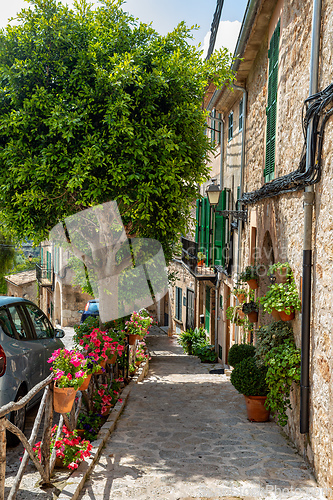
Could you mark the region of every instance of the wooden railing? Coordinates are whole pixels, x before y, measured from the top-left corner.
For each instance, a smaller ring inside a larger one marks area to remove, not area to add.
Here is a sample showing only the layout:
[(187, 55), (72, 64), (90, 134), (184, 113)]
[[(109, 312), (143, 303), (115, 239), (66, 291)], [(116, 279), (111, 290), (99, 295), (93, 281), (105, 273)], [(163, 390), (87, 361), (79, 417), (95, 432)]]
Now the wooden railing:
[[(41, 486), (51, 486), (50, 479), (55, 466), (56, 458), (56, 448), (54, 447), (51, 454), (50, 447), (54, 415), (53, 404), (53, 373), (44, 380), (31, 389), (23, 398), (16, 402), (11, 402), (0, 408), (0, 500), (5, 500), (6, 454), (6, 431), (8, 430), (19, 438), (25, 449), (21, 464), (11, 488), (7, 500), (15, 499), (29, 459), (33, 462), (41, 477)], [(63, 424), (71, 431), (76, 428), (83, 398), (88, 409), (92, 411), (93, 403), (93, 393), (98, 387), (100, 382), (105, 383), (107, 379), (120, 376), (118, 365), (109, 365), (107, 372), (102, 375), (93, 375), (87, 391), (78, 391), (76, 400), (69, 414), (60, 414), (56, 439), (61, 437)], [(19, 410), (26, 406), (43, 388), (44, 392), (29, 440), (26, 435), (5, 417), (12, 412)], [(122, 371), (124, 378), (128, 377), (129, 362), (135, 362), (136, 348), (127, 344), (125, 351), (125, 359)], [(44, 421), (43, 435), (41, 441), (41, 460), (39, 461), (33, 449), (44, 414)]]

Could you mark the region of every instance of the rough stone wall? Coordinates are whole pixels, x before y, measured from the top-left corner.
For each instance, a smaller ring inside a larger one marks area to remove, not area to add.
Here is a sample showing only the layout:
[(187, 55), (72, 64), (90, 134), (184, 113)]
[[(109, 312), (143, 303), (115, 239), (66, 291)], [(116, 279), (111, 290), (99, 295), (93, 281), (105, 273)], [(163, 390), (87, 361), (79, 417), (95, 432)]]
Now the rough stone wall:
[[(323, 178), (315, 188), (316, 194), (313, 231), (314, 255), (312, 299), (310, 397), (310, 432), (308, 437), (299, 433), (299, 389), (295, 387), (292, 393), (292, 407), (288, 426), (284, 429), (313, 466), (320, 485), (329, 488), (333, 488), (333, 397), (332, 390), (333, 348), (332, 342), (333, 290), (333, 247), (332, 243), (333, 233), (333, 174), (331, 166), (333, 162), (333, 127), (331, 118), (326, 127), (323, 152)], [(276, 178), (297, 169), (303, 145), (302, 122), (302, 105), (309, 92), (309, 70), (311, 42), (312, 0), (285, 0), (282, 19), (280, 47), (276, 149)], [(260, 202), (251, 209), (256, 212), (258, 245), (261, 249), (265, 232), (269, 231), (272, 239), (275, 261), (288, 260), (294, 272), (296, 283), (300, 291), (302, 271), (303, 235), (303, 197), (301, 192), (284, 195)], [(247, 166), (245, 178), (245, 191), (257, 190), (263, 183), (267, 94), (267, 69), (268, 29), (267, 36), (263, 41), (247, 80), (248, 100), (247, 145)], [(331, 83), (333, 75), (333, 2), (328, 0), (323, 0), (321, 53), (319, 77), (319, 91)], [(249, 245), (251, 226), (249, 223), (244, 229), (243, 252), (244, 267), (250, 262)], [(297, 347), (301, 346), (301, 315), (297, 314), (293, 324)]]

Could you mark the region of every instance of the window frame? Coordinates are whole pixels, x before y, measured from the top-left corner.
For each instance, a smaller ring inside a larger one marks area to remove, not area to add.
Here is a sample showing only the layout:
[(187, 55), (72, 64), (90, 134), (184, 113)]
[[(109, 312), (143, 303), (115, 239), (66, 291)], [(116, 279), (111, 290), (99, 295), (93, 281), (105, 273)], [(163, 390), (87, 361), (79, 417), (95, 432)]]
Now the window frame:
[(181, 322), (182, 320), (182, 306), (183, 308), (182, 301), (182, 288), (177, 286), (175, 288), (175, 319), (176, 319)]
[(244, 102), (242, 98), (239, 103), (239, 131), (242, 131), (243, 129), (244, 108), (244, 105), (243, 107)]
[(233, 111), (231, 111), (228, 116), (228, 142), (230, 142), (233, 138)]

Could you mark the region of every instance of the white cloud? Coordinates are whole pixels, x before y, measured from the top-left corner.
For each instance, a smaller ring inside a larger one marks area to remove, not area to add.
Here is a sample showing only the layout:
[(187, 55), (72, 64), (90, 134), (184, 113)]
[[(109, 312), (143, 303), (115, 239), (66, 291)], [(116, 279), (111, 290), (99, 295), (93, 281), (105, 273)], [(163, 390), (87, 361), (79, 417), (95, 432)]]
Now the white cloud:
[[(221, 21), (219, 27), (217, 34), (215, 45), (215, 49), (218, 49), (222, 47), (226, 47), (233, 54), (235, 49), (241, 25), (241, 22), (237, 21), (230, 22), (232, 21)], [(203, 46), (204, 56), (206, 55), (208, 50), (210, 37), (210, 31), (205, 35)]]

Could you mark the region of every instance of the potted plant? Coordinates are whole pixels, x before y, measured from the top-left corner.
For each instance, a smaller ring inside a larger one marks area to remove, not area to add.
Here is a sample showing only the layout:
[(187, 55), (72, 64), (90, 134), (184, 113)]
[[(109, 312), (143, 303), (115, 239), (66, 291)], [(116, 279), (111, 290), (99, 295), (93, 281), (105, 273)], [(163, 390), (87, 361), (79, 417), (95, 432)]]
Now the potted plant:
[(86, 366), (86, 360), (83, 354), (75, 350), (57, 349), (48, 360), (48, 363), (52, 363), (51, 370), (53, 371), (54, 375), (53, 400), (54, 410), (59, 413), (65, 413), (70, 412), (74, 402), (76, 393), (79, 388), (82, 384), (87, 375), (85, 370)]
[(253, 301), (249, 301), (251, 302), (244, 303), (242, 307), (242, 311), (246, 314), (247, 314), (250, 323), (254, 323), (258, 321), (258, 316), (259, 308), (257, 302)]
[(292, 275), (292, 271), (290, 266), (288, 262), (283, 263), (279, 262), (278, 262), (270, 266), (269, 267), (268, 272), (268, 276), (270, 276), (274, 275), (277, 282), (282, 283), (286, 283), (286, 282), (291, 280), (293, 276)]
[(254, 357), (255, 355), (255, 348), (253, 344), (250, 344), (245, 343), (241, 344), (235, 344), (229, 349), (228, 356), (228, 364), (233, 367), (234, 367), (241, 361), (249, 357)]
[(94, 328), (89, 334), (84, 334), (82, 338), (79, 340), (79, 344), (86, 354), (90, 354), (90, 358), (95, 360), (99, 362), (104, 368), (109, 359), (111, 363), (114, 355), (122, 356), (125, 346), (117, 340), (115, 340), (111, 337), (107, 331), (102, 331), (98, 328)]
[(94, 391), (93, 398), (94, 411), (102, 416), (106, 416), (110, 410), (115, 404), (119, 398), (120, 392), (120, 386), (123, 379), (113, 379), (110, 384), (100, 384), (98, 388)]
[(100, 415), (94, 412), (87, 412), (89, 413), (80, 412), (77, 423), (77, 432), (82, 431), (84, 437), (90, 441), (94, 441), (96, 438), (103, 421)]
[[(63, 436), (58, 439), (56, 437), (58, 426), (56, 425), (52, 428), (50, 450), (51, 454), (54, 447), (56, 448), (56, 465), (62, 467), (66, 467), (72, 470), (78, 469), (79, 462), (90, 456), (92, 447), (92, 446), (89, 440), (83, 440), (77, 435), (77, 431), (68, 431), (65, 425), (62, 429)], [(36, 443), (33, 450), (40, 462), (41, 460), (41, 441)]]
[(247, 291), (244, 288), (240, 287), (236, 287), (232, 290), (232, 294), (238, 299), (239, 303), (243, 303), (248, 295)]
[(252, 290), (256, 289), (258, 288), (259, 276), (257, 269), (257, 266), (247, 266), (244, 271), (240, 273), (239, 277), (239, 281), (244, 282), (246, 282)]
[(153, 318), (150, 317), (146, 311), (142, 311), (138, 312), (134, 311), (131, 316), (129, 320), (125, 322), (125, 327), (126, 331), (129, 336), (129, 344), (134, 345), (137, 339), (142, 339), (148, 332), (149, 328), (153, 322)]
[(204, 265), (205, 257), (206, 257), (204, 253), (202, 252), (198, 252), (197, 257), (197, 264), (200, 268), (201, 267)]
[(247, 357), (236, 364), (229, 379), (237, 391), (244, 395), (246, 403), (248, 419), (251, 421), (260, 422), (264, 422), (269, 420), (270, 411), (266, 409), (265, 404), (267, 397), (268, 389), (265, 378), (267, 370), (265, 366), (257, 366), (255, 359), (252, 357)]
[(271, 314), (274, 309), (279, 312), (280, 318), (284, 321), (293, 320), (296, 310), (301, 310), (301, 302), (299, 298), (298, 292), (293, 276), (285, 283), (275, 283), (271, 284), (265, 296), (261, 297), (259, 300), (263, 307), (264, 311)]
[(237, 305), (235, 306), (229, 306), (226, 311), (226, 317), (230, 322), (235, 324), (238, 326), (243, 326), (245, 322), (244, 318), (244, 314), (242, 310), (242, 305)]

